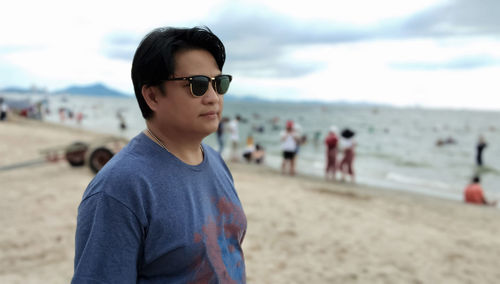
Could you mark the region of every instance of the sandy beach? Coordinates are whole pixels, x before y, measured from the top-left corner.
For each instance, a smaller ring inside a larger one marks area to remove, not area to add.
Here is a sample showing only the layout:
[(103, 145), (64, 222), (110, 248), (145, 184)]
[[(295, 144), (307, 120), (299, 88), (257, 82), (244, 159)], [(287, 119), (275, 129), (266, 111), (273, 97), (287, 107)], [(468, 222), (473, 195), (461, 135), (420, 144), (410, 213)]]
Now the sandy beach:
[[(320, 179), (304, 176), (289, 177), (263, 166), (232, 163), (229, 166), (234, 176), (236, 187), (248, 219), (248, 227), (244, 245), (248, 283), (498, 283), (500, 276), (498, 265), (500, 258), (500, 210), (398, 191), (342, 183), (326, 182)], [(73, 272), (74, 240), (77, 210), (83, 191), (94, 175), (87, 166), (74, 168), (64, 161), (47, 163), (0, 172), (0, 228), (0, 283), (69, 283)], [(70, 144), (76, 141), (90, 142), (106, 135), (35, 121), (14, 119), (0, 124), (0, 167), (41, 157), (39, 151), (46, 148)]]

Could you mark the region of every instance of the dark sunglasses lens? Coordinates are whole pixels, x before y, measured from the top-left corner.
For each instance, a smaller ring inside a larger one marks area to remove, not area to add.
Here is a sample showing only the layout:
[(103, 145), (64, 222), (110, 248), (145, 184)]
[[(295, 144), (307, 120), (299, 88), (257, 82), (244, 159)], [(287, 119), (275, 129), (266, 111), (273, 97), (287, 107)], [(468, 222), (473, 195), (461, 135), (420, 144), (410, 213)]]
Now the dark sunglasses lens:
[(208, 88), (209, 83), (209, 79), (208, 77), (198, 76), (193, 76), (191, 82), (191, 90), (194, 96), (203, 96), (207, 90)]
[(217, 93), (221, 94), (221, 95), (226, 93), (228, 90), (231, 80), (231, 78), (230, 77), (226, 75), (224, 75), (216, 77)]

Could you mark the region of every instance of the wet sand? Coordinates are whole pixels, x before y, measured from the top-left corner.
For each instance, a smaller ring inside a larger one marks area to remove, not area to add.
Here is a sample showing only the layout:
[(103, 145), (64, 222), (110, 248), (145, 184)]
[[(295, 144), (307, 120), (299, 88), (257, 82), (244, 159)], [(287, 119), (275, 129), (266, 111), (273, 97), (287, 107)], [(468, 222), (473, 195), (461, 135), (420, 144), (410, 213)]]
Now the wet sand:
[[(248, 218), (248, 229), (244, 244), (248, 283), (496, 283), (500, 277), (498, 266), (500, 258), (500, 210), (403, 192), (341, 183), (326, 182), (320, 179), (304, 176), (288, 177), (263, 166), (229, 163), (239, 195)], [(77, 208), (84, 190), (94, 175), (88, 167), (72, 168), (65, 160), (0, 172), (0, 225), (2, 229), (0, 236), (0, 283), (69, 283), (73, 270), (74, 242)], [(39, 151), (45, 148), (70, 144), (76, 141), (90, 142), (102, 138), (101, 134), (44, 123), (16, 119), (12, 121), (0, 123), (0, 167), (41, 157)]]

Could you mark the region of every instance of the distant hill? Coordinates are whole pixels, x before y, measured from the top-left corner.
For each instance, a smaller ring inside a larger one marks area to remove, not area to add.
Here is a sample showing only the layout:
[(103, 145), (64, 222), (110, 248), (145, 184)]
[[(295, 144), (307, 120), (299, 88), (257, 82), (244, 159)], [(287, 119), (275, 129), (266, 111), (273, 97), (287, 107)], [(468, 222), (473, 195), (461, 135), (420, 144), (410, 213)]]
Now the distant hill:
[(224, 100), (227, 101), (234, 101), (253, 102), (268, 102), (269, 100), (265, 98), (262, 98), (257, 96), (247, 95), (242, 95), (244, 96), (238, 95), (229, 94), (225, 96), (224, 95)]
[(112, 89), (108, 87), (101, 83), (95, 83), (97, 84), (78, 86), (74, 85), (54, 92), (56, 94), (68, 94), (79, 95), (98, 96), (102, 96), (125, 97), (130, 97), (130, 95)]
[(32, 92), (28, 89), (26, 89), (18, 87), (9, 87), (5, 88), (0, 90), (0, 91), (8, 93), (23, 93), (21, 94)]
[(359, 101), (337, 100), (335, 101), (317, 100), (301, 99), (297, 100), (275, 99), (269, 99), (261, 97), (254, 95), (237, 95), (229, 94), (224, 97), (224, 101), (233, 102), (256, 103), (275, 103), (298, 104), (307, 105), (311, 104), (315, 105), (319, 104), (323, 105), (325, 104), (350, 107), (391, 107), (391, 105), (387, 104), (371, 102), (367, 101)]
[(15, 87), (8, 87), (0, 90), (0, 92), (8, 93), (29, 94), (35, 93), (52, 94), (65, 94), (74, 95), (97, 96), (101, 96), (124, 97), (131, 97), (131, 95), (120, 92), (116, 90), (112, 89), (101, 83), (95, 83), (97, 84), (85, 85), (71, 85), (66, 88), (51, 92), (49, 92), (45, 89), (42, 89), (34, 87), (29, 88)]
[(2, 89), (1, 88), (0, 92), (11, 93), (25, 94), (34, 93), (46, 93), (48, 92), (44, 89), (39, 89), (35, 87), (28, 88), (16, 87), (7, 87)]
[[(32, 86), (31, 88), (11, 87), (1, 89), (0, 92), (26, 94), (34, 93), (59, 94), (93, 96), (106, 96), (127, 98), (134, 97), (133, 95), (125, 93), (112, 89), (101, 83), (97, 83), (89, 85), (71, 85), (66, 88), (52, 92), (49, 92), (45, 89), (37, 88)], [(332, 101), (312, 100), (296, 100), (274, 99), (270, 99), (251, 94), (239, 95), (230, 93), (224, 96), (224, 100), (230, 102), (257, 103), (278, 103), (301, 104), (329, 104), (359, 107), (379, 107), (390, 106), (389, 104), (385, 104), (369, 102), (359, 102), (343, 100)]]

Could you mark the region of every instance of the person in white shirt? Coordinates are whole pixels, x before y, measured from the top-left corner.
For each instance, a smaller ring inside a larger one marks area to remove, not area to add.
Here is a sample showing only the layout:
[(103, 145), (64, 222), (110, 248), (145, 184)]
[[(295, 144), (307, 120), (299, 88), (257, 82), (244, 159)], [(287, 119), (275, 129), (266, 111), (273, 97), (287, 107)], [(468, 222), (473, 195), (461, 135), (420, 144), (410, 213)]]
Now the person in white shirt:
[(241, 118), (239, 115), (235, 115), (237, 116), (232, 120), (230, 122), (228, 126), (229, 128), (231, 144), (231, 152), (230, 157), (231, 161), (235, 162), (239, 161), (239, 153), (238, 155), (239, 149), (239, 129), (238, 125)]
[(283, 153), (282, 174), (285, 174), (288, 166), (288, 171), (291, 176), (295, 175), (295, 156), (297, 151), (298, 141), (299, 138), (294, 128), (293, 121), (288, 120), (286, 125), (286, 129), (281, 135), (281, 142), (282, 142), (281, 146)]
[(354, 138), (355, 133), (349, 129), (344, 129), (341, 134), (341, 137), (339, 142), (341, 151), (342, 151), (343, 155), (339, 165), (339, 168), (342, 174), (341, 180), (345, 182), (346, 176), (350, 176), (351, 182), (355, 182), (355, 174), (353, 165), (355, 157), (355, 149), (357, 144)]

